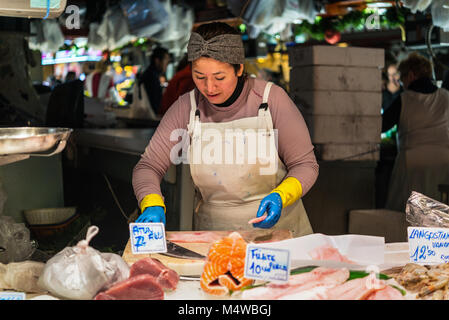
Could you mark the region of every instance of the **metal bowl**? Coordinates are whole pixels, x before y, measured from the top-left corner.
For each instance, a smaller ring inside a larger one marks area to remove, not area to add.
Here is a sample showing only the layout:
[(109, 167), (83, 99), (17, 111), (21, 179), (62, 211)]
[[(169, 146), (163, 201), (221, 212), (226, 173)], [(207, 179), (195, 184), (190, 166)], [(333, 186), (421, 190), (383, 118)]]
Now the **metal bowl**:
[(69, 128), (56, 128), (34, 127), (17, 127), (15, 128), (0, 128), (0, 155), (29, 154), (38, 153), (42, 153), (46, 151), (49, 151), (53, 153), (62, 151), (68, 138), (73, 130)]

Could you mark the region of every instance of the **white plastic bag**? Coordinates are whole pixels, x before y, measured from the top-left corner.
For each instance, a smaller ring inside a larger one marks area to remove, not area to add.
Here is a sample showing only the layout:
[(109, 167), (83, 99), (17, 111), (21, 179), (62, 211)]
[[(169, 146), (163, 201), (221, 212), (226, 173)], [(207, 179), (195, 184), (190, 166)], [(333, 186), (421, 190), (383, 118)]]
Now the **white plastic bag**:
[(168, 14), (160, 0), (123, 0), (120, 4), (124, 14), (127, 17), (129, 26), (132, 34), (138, 37), (151, 37), (167, 27), (169, 23), (169, 19)]
[(432, 0), (402, 0), (403, 6), (410, 9), (412, 13), (416, 13), (418, 11), (425, 11), (430, 4), (431, 4)]
[(30, 29), (33, 36), (29, 40), (29, 47), (34, 50), (39, 50), (43, 52), (55, 52), (59, 50), (64, 44), (64, 37), (57, 19), (52, 20), (33, 20), (30, 24)]
[(95, 50), (104, 50), (108, 47), (107, 46), (106, 40), (101, 37), (98, 33), (98, 31), (100, 24), (96, 22), (94, 22), (89, 24), (88, 43), (89, 48), (91, 48)]
[(167, 27), (153, 36), (155, 40), (165, 45), (167, 42), (171, 42), (176, 46), (170, 51), (176, 51), (181, 49), (180, 46), (188, 41), (190, 37), (190, 30), (192, 29), (194, 21), (194, 15), (193, 10), (189, 8), (185, 8), (176, 4), (172, 5), (171, 1), (166, 1), (164, 5), (165, 10), (168, 14), (168, 19), (169, 23)]
[(134, 37), (130, 34), (128, 26), (127, 21), (121, 10), (112, 8), (107, 10), (103, 17), (103, 19), (99, 26), (97, 30), (97, 34), (104, 40), (106, 44), (108, 49), (112, 50), (122, 46), (134, 39)]
[[(252, 27), (250, 30), (250, 37), (253, 38), (257, 37), (260, 31), (263, 31), (270, 34), (281, 33), (292, 23), (296, 20), (300, 20), (305, 19), (312, 23), (314, 20), (317, 13), (314, 4), (313, 0), (260, 0), (256, 0), (250, 2), (243, 15), (244, 20)], [(237, 10), (236, 6), (233, 10)]]
[(448, 32), (449, 30), (449, 2), (446, 0), (435, 0), (432, 4), (431, 10), (432, 20), (434, 25), (441, 28), (446, 32)]
[(46, 52), (55, 52), (59, 50), (64, 44), (65, 39), (58, 21), (54, 19), (55, 20), (42, 20), (42, 27), (44, 38), (44, 42), (40, 46), (41, 51)]
[(67, 247), (50, 259), (47, 262), (38, 283), (40, 287), (61, 298), (77, 300), (91, 300), (101, 290), (107, 289), (115, 283), (129, 278), (129, 267), (125, 261), (118, 255), (111, 253), (102, 253), (93, 248), (88, 245), (91, 239), (97, 234), (99, 229), (95, 226), (90, 226), (87, 232), (86, 239), (81, 241), (74, 247)]

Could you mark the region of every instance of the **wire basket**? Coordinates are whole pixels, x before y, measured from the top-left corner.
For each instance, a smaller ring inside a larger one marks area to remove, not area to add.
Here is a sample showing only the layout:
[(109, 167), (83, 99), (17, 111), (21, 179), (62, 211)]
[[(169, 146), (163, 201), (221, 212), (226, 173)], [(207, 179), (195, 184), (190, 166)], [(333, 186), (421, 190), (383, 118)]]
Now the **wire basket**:
[(76, 214), (76, 207), (64, 207), (62, 208), (45, 208), (29, 210), (24, 210), (25, 219), (29, 225), (54, 225), (62, 223), (68, 220)]

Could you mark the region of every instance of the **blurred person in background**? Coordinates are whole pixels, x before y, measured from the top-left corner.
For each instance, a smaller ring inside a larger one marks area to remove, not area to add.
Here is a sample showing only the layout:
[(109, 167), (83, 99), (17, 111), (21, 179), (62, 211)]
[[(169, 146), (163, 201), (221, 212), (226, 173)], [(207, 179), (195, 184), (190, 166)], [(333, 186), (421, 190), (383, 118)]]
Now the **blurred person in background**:
[(440, 89), (432, 82), (432, 66), (430, 61), (417, 53), (411, 53), (407, 58), (400, 62), (398, 69), (404, 90), (382, 115), (382, 133), (397, 125), (398, 127), (398, 152), (395, 162), (390, 182), (386, 205), (387, 209), (405, 212), (405, 204), (412, 191), (416, 191), (434, 199), (439, 199), (438, 184), (449, 183), (449, 92), (444, 89)]
[(76, 72), (72, 71), (68, 71), (70, 72), (67, 72), (67, 74), (65, 78), (65, 82), (67, 82), (72, 81), (77, 79), (77, 77)]
[(400, 76), (397, 67), (397, 63), (389, 63), (386, 68), (384, 72), (386, 79), (385, 86), (382, 91), (382, 110), (385, 112), (391, 104), (396, 98), (396, 97), (400, 95), (403, 89), (400, 83)]
[(170, 61), (170, 56), (168, 50), (162, 47), (156, 47), (152, 52), (150, 60), (150, 64), (138, 78), (139, 84), (143, 83), (151, 106), (156, 114), (161, 114), (161, 104), (163, 91), (163, 87), (161, 81), (161, 76), (165, 77), (166, 70), (168, 65)]

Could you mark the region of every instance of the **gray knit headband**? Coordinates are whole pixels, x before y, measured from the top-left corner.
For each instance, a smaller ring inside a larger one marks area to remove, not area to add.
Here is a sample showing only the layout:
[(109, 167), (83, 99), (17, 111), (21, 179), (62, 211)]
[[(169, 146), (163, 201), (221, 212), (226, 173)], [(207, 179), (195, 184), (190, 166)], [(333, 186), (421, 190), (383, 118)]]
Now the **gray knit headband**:
[(204, 40), (202, 36), (196, 32), (192, 32), (187, 48), (188, 58), (189, 61), (193, 61), (203, 56), (207, 56), (214, 59), (232, 64), (244, 64), (245, 58), (243, 43), (240, 35), (232, 34), (225, 34), (214, 37), (209, 40)]

